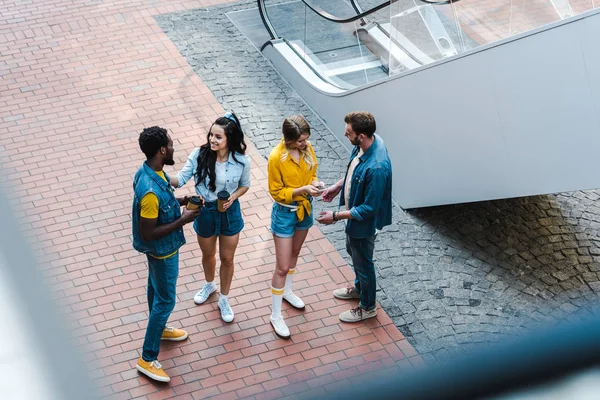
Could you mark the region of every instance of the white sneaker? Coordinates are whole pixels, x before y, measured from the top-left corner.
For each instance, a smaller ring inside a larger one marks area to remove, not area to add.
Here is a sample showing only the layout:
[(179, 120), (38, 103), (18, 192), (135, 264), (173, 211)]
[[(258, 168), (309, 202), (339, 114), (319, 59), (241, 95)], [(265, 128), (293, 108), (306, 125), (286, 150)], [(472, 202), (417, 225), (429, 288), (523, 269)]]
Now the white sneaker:
[(218, 306), (221, 312), (221, 317), (223, 321), (228, 323), (232, 322), (234, 318), (234, 314), (227, 299), (225, 298), (220, 298), (218, 302)]
[(290, 332), (282, 317), (281, 316), (277, 318), (275, 318), (271, 317), (270, 321), (273, 328), (277, 336), (278, 336), (283, 339), (289, 339), (290, 337)]
[(295, 308), (301, 310), (305, 309), (305, 303), (297, 296), (292, 292), (283, 295), (283, 300), (285, 300), (291, 305)]
[(345, 288), (336, 289), (333, 293), (334, 297), (345, 300), (352, 299), (360, 299), (360, 294), (353, 285), (351, 285)]
[(216, 285), (207, 283), (205, 283), (200, 290), (195, 294), (194, 299), (195, 304), (202, 304), (207, 300), (209, 296), (217, 290)]
[(344, 322), (351, 322), (349, 323), (358, 322), (370, 318), (376, 317), (377, 313), (377, 309), (369, 310), (371, 311), (364, 310), (359, 306), (348, 311), (344, 312), (339, 315), (339, 319)]

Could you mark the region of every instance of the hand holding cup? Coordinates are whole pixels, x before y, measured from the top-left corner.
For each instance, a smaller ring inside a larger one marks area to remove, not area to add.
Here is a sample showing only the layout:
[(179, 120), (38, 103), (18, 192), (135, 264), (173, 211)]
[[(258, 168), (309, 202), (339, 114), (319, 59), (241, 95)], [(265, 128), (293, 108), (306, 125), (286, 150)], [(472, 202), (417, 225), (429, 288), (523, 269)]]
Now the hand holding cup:
[(187, 201), (186, 208), (189, 210), (194, 210), (201, 209), (203, 205), (203, 201), (202, 197), (198, 196), (190, 196)]
[(217, 207), (219, 212), (225, 212), (227, 208), (231, 205), (231, 197), (230, 193), (226, 190), (223, 190), (217, 193), (217, 202), (218, 200)]
[(194, 210), (190, 210), (186, 208), (183, 208), (181, 218), (185, 224), (192, 222), (196, 217), (200, 215), (201, 208), (198, 208)]

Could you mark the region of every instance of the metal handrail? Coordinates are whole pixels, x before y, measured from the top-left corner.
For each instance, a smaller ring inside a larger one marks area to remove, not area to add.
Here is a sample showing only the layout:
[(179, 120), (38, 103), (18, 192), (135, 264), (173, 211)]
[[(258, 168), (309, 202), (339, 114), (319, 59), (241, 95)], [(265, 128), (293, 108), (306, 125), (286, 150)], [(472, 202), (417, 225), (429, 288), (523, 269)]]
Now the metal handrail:
[[(332, 15), (321, 8), (312, 3), (311, 0), (302, 0), (303, 3), (316, 14), (329, 21), (336, 23), (349, 23), (363, 18), (390, 5), (394, 0), (388, 0), (367, 10), (359, 13), (360, 9), (354, 0), (352, 0), (352, 5), (357, 14), (348, 18), (343, 18)], [(258, 10), (264, 25), (272, 40), (275, 39), (280, 38), (269, 19), (264, 0), (257, 0)], [(429, 0), (418, 0), (421, 2), (433, 5), (445, 5), (454, 3), (461, 0), (443, 0), (439, 1)]]
[(271, 38), (271, 40), (277, 39), (278, 38), (277, 34), (268, 17), (265, 4), (264, 5), (264, 0), (257, 0), (257, 3), (260, 16), (265, 27), (268, 33)]
[(392, 0), (384, 2), (368, 10), (348, 18), (337, 17), (327, 12), (318, 6), (314, 5), (310, 0), (302, 0), (305, 5), (314, 12), (323, 18), (329, 21), (337, 23), (346, 23), (353, 22), (371, 14), (390, 5)]
[(357, 2), (356, 0), (350, 0), (350, 2), (352, 6), (356, 13), (361, 13), (363, 12), (361, 8)]
[[(347, 87), (333, 82), (329, 79), (325, 78), (322, 74), (309, 63), (305, 61), (305, 65), (320, 79), (324, 82), (328, 83), (328, 84), (341, 90), (349, 90), (353, 88)], [(279, 38), (285, 43), (286, 43), (290, 50), (296, 54), (300, 59), (304, 60), (304, 58), (297, 50), (288, 40), (284, 38)], [(261, 47), (261, 52), (269, 45), (273, 46), (273, 44), (270, 40)]]

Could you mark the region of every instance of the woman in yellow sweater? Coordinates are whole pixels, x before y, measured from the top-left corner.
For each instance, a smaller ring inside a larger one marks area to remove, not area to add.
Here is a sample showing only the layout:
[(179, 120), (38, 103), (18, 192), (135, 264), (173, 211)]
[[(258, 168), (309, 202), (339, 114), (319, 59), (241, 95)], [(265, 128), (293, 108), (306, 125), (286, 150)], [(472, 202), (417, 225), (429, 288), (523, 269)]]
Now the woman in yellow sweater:
[(292, 284), (300, 251), (309, 229), (313, 225), (312, 198), (320, 195), (325, 185), (317, 180), (317, 169), (318, 163), (313, 149), (308, 139), (310, 135), (310, 127), (303, 117), (296, 115), (284, 119), (282, 128), (283, 140), (271, 151), (268, 162), (268, 177), (269, 191), (274, 201), (271, 217), (271, 231), (274, 237), (276, 258), (276, 266), (271, 285), (272, 308), (271, 323), (277, 335), (286, 339), (290, 337), (290, 331), (285, 323), (281, 311), (283, 299), (297, 309), (304, 309), (305, 303), (292, 292)]

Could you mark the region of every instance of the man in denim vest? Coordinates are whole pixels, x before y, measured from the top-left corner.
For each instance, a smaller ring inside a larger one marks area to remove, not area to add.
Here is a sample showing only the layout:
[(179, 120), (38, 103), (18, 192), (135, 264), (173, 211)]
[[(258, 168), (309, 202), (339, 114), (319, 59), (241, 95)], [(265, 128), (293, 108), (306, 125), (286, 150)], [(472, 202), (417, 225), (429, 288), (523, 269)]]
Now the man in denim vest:
[(330, 203), (341, 191), (340, 207), (345, 206), (345, 210), (332, 212), (328, 211), (321, 212), (318, 221), (324, 224), (330, 224), (340, 220), (346, 220), (346, 249), (351, 257), (356, 277), (354, 284), (334, 291), (333, 295), (340, 299), (359, 299), (359, 306), (340, 314), (340, 320), (346, 322), (356, 322), (376, 316), (376, 277), (373, 259), (374, 245), (377, 234), (383, 227), (392, 224), (392, 172), (391, 163), (387, 150), (381, 137), (375, 134), (376, 124), (373, 115), (367, 112), (353, 112), (346, 115), (345, 120), (346, 126), (345, 135), (355, 147), (351, 154), (346, 176), (324, 191), (321, 199)]
[(186, 331), (165, 325), (175, 306), (176, 300), (176, 283), (178, 275), (179, 248), (186, 242), (182, 227), (199, 215), (199, 210), (191, 211), (184, 208), (182, 215), (180, 206), (187, 203), (187, 196), (183, 198), (175, 198), (173, 189), (169, 183), (169, 177), (163, 170), (163, 165), (174, 165), (173, 152), (173, 142), (165, 129), (155, 126), (143, 130), (139, 137), (140, 148), (147, 158), (135, 175), (133, 183), (134, 193), (132, 212), (133, 248), (147, 255), (149, 271), (147, 294), (149, 310), (149, 318), (144, 341), (142, 355), (136, 366), (137, 370), (155, 380), (168, 383), (170, 379), (157, 359), (159, 351), (160, 340), (177, 341), (185, 340), (188, 336)]

